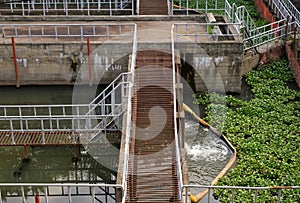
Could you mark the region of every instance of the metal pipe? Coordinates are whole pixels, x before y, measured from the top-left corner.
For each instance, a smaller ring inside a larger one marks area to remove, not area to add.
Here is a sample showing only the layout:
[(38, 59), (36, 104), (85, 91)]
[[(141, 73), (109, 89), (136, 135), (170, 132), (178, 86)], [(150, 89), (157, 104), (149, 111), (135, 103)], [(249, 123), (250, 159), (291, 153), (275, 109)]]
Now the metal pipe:
[(92, 86), (93, 83), (92, 70), (91, 54), (90, 43), (90, 38), (87, 38), (87, 44), (88, 60), (88, 65), (89, 81), (89, 86)]
[(16, 47), (14, 37), (11, 38), (12, 42), (13, 53), (14, 61), (15, 74), (16, 80), (16, 87), (17, 87), (21, 86), (19, 84), (18, 67), (17, 60)]

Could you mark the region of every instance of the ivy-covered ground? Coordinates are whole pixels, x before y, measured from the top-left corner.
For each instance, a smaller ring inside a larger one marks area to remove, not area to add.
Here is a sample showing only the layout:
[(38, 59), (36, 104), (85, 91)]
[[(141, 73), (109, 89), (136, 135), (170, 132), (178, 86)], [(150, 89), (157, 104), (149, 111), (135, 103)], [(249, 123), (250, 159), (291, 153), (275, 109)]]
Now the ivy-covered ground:
[[(197, 96), (196, 103), (206, 105), (206, 120), (221, 131), (237, 149), (237, 165), (225, 177), (220, 179), (217, 185), (252, 186), (287, 186), (300, 185), (300, 92), (289, 88), (287, 83), (294, 80), (288, 66), (288, 62), (285, 58), (272, 64), (263, 66), (260, 70), (252, 71), (245, 75), (247, 84), (251, 86), (254, 97), (248, 101), (244, 101), (231, 96), (221, 96), (215, 93)], [(288, 202), (293, 203), (300, 202), (300, 190), (283, 190), (281, 196), (281, 202)], [(253, 202), (255, 192), (243, 191), (235, 193), (235, 202), (245, 203), (246, 202)], [(258, 202), (277, 202), (277, 191), (260, 191), (258, 195), (264, 198), (259, 198)], [(231, 198), (231, 190), (217, 190), (214, 195), (222, 202), (230, 202)]]

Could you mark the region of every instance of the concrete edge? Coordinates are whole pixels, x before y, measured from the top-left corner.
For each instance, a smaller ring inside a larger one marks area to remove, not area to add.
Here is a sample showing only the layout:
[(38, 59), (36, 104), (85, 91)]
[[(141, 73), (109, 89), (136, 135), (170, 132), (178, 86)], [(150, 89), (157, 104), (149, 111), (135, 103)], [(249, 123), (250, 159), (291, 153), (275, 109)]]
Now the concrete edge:
[(196, 21), (205, 20), (205, 15), (175, 15), (171, 16), (165, 15), (144, 15), (134, 16), (130, 15), (126, 16), (127, 15), (115, 16), (64, 16), (52, 15), (42, 16), (39, 15), (35, 16), (0, 16), (0, 21), (10, 22), (15, 21), (25, 22), (32, 21), (186, 21), (191, 20)]

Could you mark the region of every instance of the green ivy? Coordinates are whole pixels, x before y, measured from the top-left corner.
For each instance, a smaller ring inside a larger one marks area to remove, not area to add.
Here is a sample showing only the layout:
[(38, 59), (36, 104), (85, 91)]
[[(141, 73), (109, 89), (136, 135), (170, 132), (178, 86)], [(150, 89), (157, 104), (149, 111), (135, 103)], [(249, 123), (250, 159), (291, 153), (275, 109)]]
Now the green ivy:
[[(249, 101), (240, 100), (232, 96), (224, 96), (213, 93), (196, 96), (195, 103), (199, 104), (206, 105), (206, 115), (205, 119), (224, 133), (236, 148), (238, 152), (237, 166), (228, 173), (226, 177), (220, 179), (217, 185), (254, 186), (288, 186), (300, 184), (300, 178), (299, 174), (300, 164), (300, 92), (287, 87), (286, 82), (293, 81), (292, 73), (288, 68), (288, 63), (287, 59), (282, 59), (272, 64), (266, 65), (259, 70), (252, 71), (246, 74), (246, 82), (251, 86), (254, 98)], [(281, 202), (300, 202), (300, 190), (282, 190)], [(254, 198), (254, 192), (240, 190), (235, 193), (235, 202), (253, 202)], [(258, 202), (278, 202), (277, 191), (260, 191)], [(231, 190), (215, 190), (214, 196), (222, 202), (229, 202), (231, 199)]]

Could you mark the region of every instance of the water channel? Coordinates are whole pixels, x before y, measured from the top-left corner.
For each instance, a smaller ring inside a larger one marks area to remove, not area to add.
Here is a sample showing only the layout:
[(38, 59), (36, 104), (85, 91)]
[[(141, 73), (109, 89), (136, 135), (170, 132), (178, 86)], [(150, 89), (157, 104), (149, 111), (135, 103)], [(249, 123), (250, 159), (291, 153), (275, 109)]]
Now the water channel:
[[(97, 163), (93, 158), (87, 155), (82, 155), (77, 163), (72, 160), (73, 156), (73, 147), (46, 146), (48, 147), (34, 147), (28, 148), (28, 152), (29, 160), (24, 159), (24, 152), (23, 147), (0, 147), (0, 182), (4, 183), (17, 182), (25, 183), (30, 182), (40, 183), (44, 182), (51, 183), (57, 182), (64, 183), (90, 183), (99, 182), (114, 183), (116, 174)], [(208, 185), (227, 163), (230, 157), (230, 151), (226, 146), (224, 142), (220, 140), (218, 136), (208, 132), (206, 129), (201, 127), (196, 121), (186, 120), (185, 126), (186, 140), (185, 146), (187, 150), (190, 170), (190, 183)], [(0, 87), (0, 105), (9, 104), (70, 104), (72, 100), (73, 86), (24, 86), (19, 88), (11, 87)], [(100, 86), (99, 91), (104, 88)], [(196, 189), (192, 194), (197, 193)]]

